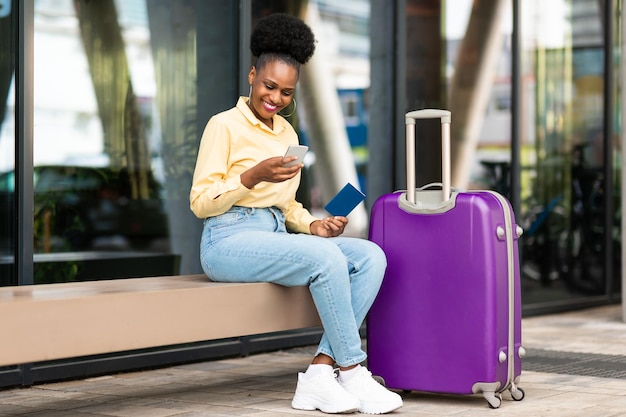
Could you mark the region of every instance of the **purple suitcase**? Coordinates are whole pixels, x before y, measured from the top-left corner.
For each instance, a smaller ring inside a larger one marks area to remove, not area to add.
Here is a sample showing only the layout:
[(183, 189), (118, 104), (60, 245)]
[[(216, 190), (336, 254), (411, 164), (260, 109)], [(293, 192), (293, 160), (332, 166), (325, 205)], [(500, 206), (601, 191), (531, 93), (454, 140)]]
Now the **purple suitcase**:
[[(521, 302), (519, 278), (518, 238), (522, 231), (515, 223), (511, 206), (503, 196), (491, 191), (462, 192), (450, 189), (449, 137), (450, 111), (429, 109), (407, 113), (407, 192), (398, 192), (381, 196), (373, 205), (370, 220), (369, 238), (381, 246), (387, 255), (388, 265), (384, 282), (367, 320), (368, 366), (373, 373), (382, 377), (389, 388), (453, 394), (482, 394), (492, 408), (500, 407), (502, 391), (509, 390), (514, 400), (523, 400), (524, 392), (518, 386), (524, 350), (521, 345)], [(442, 178), (441, 190), (415, 189), (414, 145), (415, 141), (415, 119), (442, 118)]]

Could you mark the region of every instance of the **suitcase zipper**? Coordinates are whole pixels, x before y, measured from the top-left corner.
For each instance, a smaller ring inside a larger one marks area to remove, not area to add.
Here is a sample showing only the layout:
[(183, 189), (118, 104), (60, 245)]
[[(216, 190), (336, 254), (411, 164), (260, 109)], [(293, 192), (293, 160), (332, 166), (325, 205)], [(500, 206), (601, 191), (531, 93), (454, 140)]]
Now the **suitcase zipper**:
[(500, 392), (502, 392), (509, 388), (513, 392), (517, 390), (514, 379), (515, 368), (514, 364), (515, 346), (515, 264), (515, 258), (513, 242), (513, 223), (511, 213), (511, 208), (506, 198), (494, 191), (485, 191), (496, 197), (503, 209), (505, 225), (505, 238), (507, 253), (507, 260), (508, 296), (509, 300), (508, 307), (508, 328), (507, 355), (508, 359), (507, 366), (507, 382)]

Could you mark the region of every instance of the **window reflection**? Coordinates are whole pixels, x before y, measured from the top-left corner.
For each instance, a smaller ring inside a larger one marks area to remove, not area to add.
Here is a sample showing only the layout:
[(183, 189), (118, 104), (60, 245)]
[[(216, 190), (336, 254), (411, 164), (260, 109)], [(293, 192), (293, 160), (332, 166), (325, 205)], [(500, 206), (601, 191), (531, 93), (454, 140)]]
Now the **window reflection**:
[[(564, 299), (600, 295), (606, 292), (604, 225), (607, 214), (605, 207), (604, 148), (607, 142), (604, 136), (604, 51), (600, 2), (592, 0), (520, 2), (522, 43), (520, 117), (521, 209), (516, 219), (526, 230), (520, 242), (522, 258), (522, 285), (525, 304), (560, 302)], [(412, 31), (428, 27), (434, 32), (434, 19), (427, 19), (426, 2), (416, 0), (407, 3), (407, 25), (408, 37), (407, 78), (410, 109), (433, 107), (438, 100), (452, 111), (453, 166), (453, 186), (496, 190), (511, 199), (510, 181), (511, 135), (511, 2), (494, 0), (483, 2), (462, 1), (445, 2), (445, 48), (446, 101), (439, 97), (439, 92), (429, 91), (425, 80), (436, 84), (436, 51)], [(614, 247), (619, 248), (619, 232), (614, 230)], [(439, 149), (425, 149), (422, 154), (432, 155)], [(432, 169), (438, 179), (439, 166)], [(420, 6), (423, 14), (414, 13)], [(426, 136), (439, 135), (435, 130)], [(436, 16), (436, 10), (430, 10), (430, 15)]]
[(522, 274), (524, 280), (525, 298), (528, 302), (556, 300), (602, 294), (606, 291), (604, 232), (604, 173), (603, 151), (605, 140), (603, 136), (603, 93), (604, 84), (602, 20), (598, 2), (591, 0), (576, 0), (567, 2), (527, 2), (521, 5), (523, 16), (529, 19), (523, 30), (523, 102), (532, 104), (522, 109), (522, 119), (528, 128), (524, 131), (522, 154), (522, 221), (526, 231), (524, 236)]
[[(80, 272), (86, 270), (85, 252), (95, 259), (108, 258), (112, 266), (123, 254), (167, 253), (171, 251), (168, 214), (163, 135), (169, 121), (162, 118), (157, 97), (159, 88), (153, 51), (164, 47), (153, 44), (146, 1), (128, 1), (40, 0), (35, 3), (34, 142), (35, 218), (34, 228), (35, 282), (44, 282), (91, 278)], [(80, 257), (81, 261), (60, 262), (55, 271), (38, 261), (45, 253), (48, 259)], [(174, 267), (161, 271), (151, 270), (147, 262), (144, 275), (172, 274)], [(172, 114), (185, 114), (186, 108), (180, 105)], [(111, 268), (112, 278), (125, 273)]]
[(13, 258), (15, 245), (15, 227), (14, 214), (16, 201), (14, 197), (15, 184), (13, 175), (9, 175), (14, 169), (15, 141), (14, 110), (15, 105), (14, 94), (14, 70), (15, 62), (14, 37), (13, 33), (15, 29), (14, 20), (15, 16), (12, 11), (10, 1), (2, 1), (0, 5), (0, 285), (11, 285), (16, 283), (15, 271)]

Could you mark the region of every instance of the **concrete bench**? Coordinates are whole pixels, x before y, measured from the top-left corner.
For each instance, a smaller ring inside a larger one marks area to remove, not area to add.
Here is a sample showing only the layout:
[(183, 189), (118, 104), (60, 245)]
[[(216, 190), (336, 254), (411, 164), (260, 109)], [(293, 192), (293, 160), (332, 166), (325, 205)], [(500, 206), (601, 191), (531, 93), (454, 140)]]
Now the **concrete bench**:
[(22, 286), (0, 287), (0, 334), (2, 338), (0, 353), (0, 366), (10, 365), (202, 341), (320, 326), (320, 320), (307, 287), (288, 288), (268, 283), (224, 283), (210, 282), (205, 275), (186, 275)]

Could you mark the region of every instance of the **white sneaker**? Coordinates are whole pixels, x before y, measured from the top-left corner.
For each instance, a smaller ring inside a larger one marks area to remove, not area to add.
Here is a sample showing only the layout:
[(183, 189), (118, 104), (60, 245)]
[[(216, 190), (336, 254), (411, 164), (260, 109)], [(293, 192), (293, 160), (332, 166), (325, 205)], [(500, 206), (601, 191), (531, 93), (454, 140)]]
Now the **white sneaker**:
[(329, 371), (321, 373), (312, 377), (305, 378), (303, 373), (299, 373), (297, 387), (291, 405), (295, 409), (312, 411), (318, 409), (323, 412), (332, 414), (337, 413), (349, 413), (357, 411), (360, 405), (360, 400), (345, 390), (338, 382), (332, 368), (329, 367)]
[(371, 372), (366, 368), (361, 366), (355, 375), (345, 382), (339, 381), (342, 386), (350, 393), (356, 396), (360, 401), (359, 412), (366, 414), (381, 414), (388, 413), (403, 406), (403, 401), (400, 395), (387, 389), (375, 380), (372, 376)]

